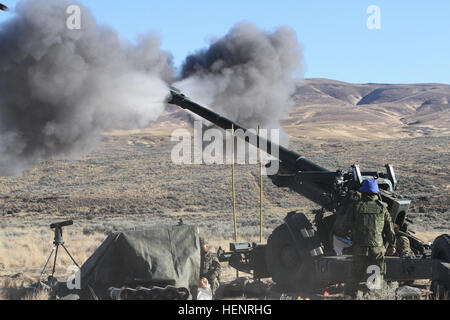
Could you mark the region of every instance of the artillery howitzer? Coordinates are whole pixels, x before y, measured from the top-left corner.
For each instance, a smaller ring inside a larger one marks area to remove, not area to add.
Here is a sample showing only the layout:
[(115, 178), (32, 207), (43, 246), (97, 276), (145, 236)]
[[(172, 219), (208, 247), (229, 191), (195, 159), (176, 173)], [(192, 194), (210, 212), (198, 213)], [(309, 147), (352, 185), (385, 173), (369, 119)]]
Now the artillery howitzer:
[[(408, 231), (408, 212), (411, 200), (403, 197), (396, 192), (398, 183), (393, 167), (386, 164), (386, 172), (373, 171), (367, 172), (361, 171), (358, 165), (353, 165), (349, 171), (330, 171), (314, 163), (298, 153), (258, 136), (236, 123), (190, 100), (177, 89), (172, 88), (170, 103), (192, 112), (225, 130), (233, 129), (246, 131), (247, 141), (279, 159), (279, 173), (269, 177), (277, 187), (287, 187), (324, 208), (316, 212), (313, 225), (303, 213), (290, 212), (284, 220), (284, 224), (276, 228), (268, 239), (267, 244), (253, 243), (230, 243), (230, 252), (219, 249), (218, 254), (220, 262), (228, 262), (234, 268), (242, 272), (251, 273), (258, 279), (271, 277), (277, 284), (288, 289), (315, 288), (328, 284), (346, 282), (350, 272), (351, 255), (337, 255), (334, 249), (332, 233), (335, 220), (360, 188), (363, 181), (367, 179), (375, 179), (381, 191), (380, 197), (388, 206), (393, 222), (399, 226), (402, 234), (408, 238), (415, 257), (386, 257), (386, 280), (405, 281), (424, 279), (431, 279), (433, 288), (450, 289), (450, 235), (443, 235), (437, 238), (432, 245), (425, 244)], [(325, 217), (326, 212), (332, 213)]]

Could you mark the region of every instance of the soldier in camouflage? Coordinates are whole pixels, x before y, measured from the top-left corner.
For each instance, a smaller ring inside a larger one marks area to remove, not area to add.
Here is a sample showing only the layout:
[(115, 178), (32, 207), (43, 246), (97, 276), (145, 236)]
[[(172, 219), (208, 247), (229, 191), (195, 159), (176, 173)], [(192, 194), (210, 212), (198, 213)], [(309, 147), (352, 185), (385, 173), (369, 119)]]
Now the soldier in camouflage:
[(370, 277), (367, 271), (368, 267), (374, 265), (380, 267), (381, 277), (385, 275), (386, 269), (384, 256), (386, 252), (383, 242), (383, 234), (389, 244), (388, 255), (395, 253), (395, 235), (392, 220), (387, 209), (387, 205), (380, 200), (378, 194), (380, 192), (376, 180), (365, 180), (360, 191), (359, 201), (355, 201), (348, 206), (343, 219), (335, 228), (336, 235), (344, 237), (350, 233), (353, 243), (353, 260), (351, 268), (351, 278), (345, 289), (345, 294), (354, 298), (360, 282)]
[(217, 289), (220, 285), (221, 265), (217, 257), (217, 255), (209, 251), (209, 247), (208, 243), (204, 238), (200, 238), (201, 255), (200, 276), (201, 280), (206, 279), (210, 285), (213, 296), (214, 296)]

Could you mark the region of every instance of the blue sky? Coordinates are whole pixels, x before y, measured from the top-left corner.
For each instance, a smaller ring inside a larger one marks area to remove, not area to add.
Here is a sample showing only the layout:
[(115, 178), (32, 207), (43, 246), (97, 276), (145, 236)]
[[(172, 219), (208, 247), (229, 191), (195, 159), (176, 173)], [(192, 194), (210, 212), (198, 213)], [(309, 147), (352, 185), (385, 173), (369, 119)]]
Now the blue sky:
[[(289, 0), (228, 0), (224, 1), (186, 0), (157, 1), (151, 0), (80, 0), (89, 8), (100, 23), (113, 26), (126, 38), (134, 40), (138, 34), (150, 30), (157, 31), (163, 39), (163, 48), (173, 53), (177, 65), (181, 64), (186, 55), (206, 46), (210, 38), (224, 35), (238, 21), (249, 21), (266, 30), (272, 30), (278, 26), (287, 25), (295, 30), (304, 49), (306, 71), (304, 75), (308, 78), (327, 78), (358, 83), (418, 83), (429, 82), (450, 83), (450, 0), (409, 1), (403, 0), (348, 0), (344, 1), (320, 0), (313, 1)], [(365, 24), (369, 16), (365, 10), (371, 5), (378, 5), (381, 10), (381, 30), (369, 30)], [(13, 8), (18, 0), (0, 0)], [(0, 13), (0, 21), (11, 17), (12, 13)]]

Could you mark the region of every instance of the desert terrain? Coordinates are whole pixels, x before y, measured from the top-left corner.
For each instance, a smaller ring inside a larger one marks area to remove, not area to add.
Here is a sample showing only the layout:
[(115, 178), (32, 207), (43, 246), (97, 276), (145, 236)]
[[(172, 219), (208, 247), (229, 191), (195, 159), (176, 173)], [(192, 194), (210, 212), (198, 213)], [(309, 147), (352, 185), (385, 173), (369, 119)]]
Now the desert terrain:
[[(159, 122), (150, 124), (147, 130), (105, 133), (92, 152), (82, 158), (70, 161), (57, 160), (45, 162), (17, 177), (0, 177), (0, 285), (4, 299), (14, 298), (14, 292), (6, 288), (19, 288), (36, 280), (51, 248), (53, 239), (49, 223), (73, 219), (74, 225), (65, 229), (65, 243), (80, 265), (91, 255), (111, 231), (146, 225), (175, 224), (181, 219), (187, 224), (198, 224), (201, 232), (216, 248), (220, 245), (226, 248), (234, 237), (231, 188), (231, 167), (227, 165), (176, 165), (171, 160), (171, 151), (176, 142), (171, 141), (172, 131), (181, 127), (191, 129), (182, 110), (171, 106)], [(384, 170), (384, 164), (391, 163), (396, 170), (400, 193), (413, 200), (409, 216), (415, 222), (411, 228), (423, 240), (432, 241), (437, 235), (450, 232), (450, 182), (449, 175), (450, 107), (450, 86), (441, 84), (396, 85), (378, 84), (351, 84), (325, 79), (311, 79), (300, 82), (292, 100), (294, 105), (290, 117), (282, 123), (290, 138), (289, 147), (329, 170), (349, 169), (352, 164), (358, 164), (365, 170)], [(237, 165), (236, 170), (236, 183), (239, 239), (246, 241), (259, 238), (259, 169), (257, 165)], [(309, 214), (317, 206), (292, 191), (274, 186), (268, 178), (264, 178), (264, 240), (281, 223), (287, 212), (297, 210)], [(63, 253), (58, 263), (58, 272), (63, 275), (70, 261)], [(231, 280), (235, 272), (225, 268), (224, 281)]]

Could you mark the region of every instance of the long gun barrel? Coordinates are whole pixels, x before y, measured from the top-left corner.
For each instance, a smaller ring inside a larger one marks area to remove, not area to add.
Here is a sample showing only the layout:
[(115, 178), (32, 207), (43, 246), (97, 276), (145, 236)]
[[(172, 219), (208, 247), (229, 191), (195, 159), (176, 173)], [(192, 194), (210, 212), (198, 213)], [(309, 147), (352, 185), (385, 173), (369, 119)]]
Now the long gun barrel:
[[(296, 180), (295, 183), (289, 183), (289, 185), (279, 185), (289, 187), (302, 194), (302, 195), (326, 208), (332, 209), (332, 200), (329, 195), (333, 193), (333, 179), (337, 174), (328, 170), (314, 163), (295, 151), (290, 150), (271, 141), (258, 136), (249, 131), (244, 127), (192, 101), (183, 94), (177, 88), (171, 88), (171, 97), (168, 103), (173, 104), (190, 111), (208, 121), (225, 130), (231, 130), (234, 124), (235, 130), (242, 129), (249, 138), (247, 142), (254, 144), (258, 149), (262, 146), (267, 146), (267, 153), (278, 157), (283, 167), (289, 170), (292, 179)], [(278, 148), (278, 153), (273, 152)], [(290, 179), (282, 179), (286, 181)]]
[(288, 149), (262, 137), (259, 137), (244, 127), (192, 101), (175, 88), (171, 88), (171, 96), (168, 102), (179, 106), (196, 114), (223, 129), (228, 130), (233, 127), (237, 130), (241, 129), (246, 133), (245, 141), (280, 159), (280, 170), (276, 175), (270, 176), (274, 184), (280, 187), (287, 187), (314, 202), (329, 211), (336, 211), (344, 204), (350, 191), (358, 191), (363, 179), (376, 179), (381, 191), (381, 199), (388, 204), (388, 208), (395, 222), (400, 225), (404, 223), (411, 200), (404, 198), (395, 192), (397, 181), (392, 165), (386, 165), (387, 174), (380, 172), (361, 172), (358, 165), (352, 166), (352, 171), (330, 171), (314, 163), (298, 153)]
[[(225, 130), (230, 130), (234, 124), (235, 130), (243, 129), (249, 137), (253, 134), (242, 126), (208, 109), (192, 101), (182, 94), (175, 88), (171, 88), (171, 93), (172, 97), (168, 103), (180, 106), (181, 108), (186, 109), (211, 122)], [(250, 144), (253, 140), (258, 142), (254, 145), (258, 148), (262, 145), (267, 145), (267, 153), (274, 155), (272, 150), (279, 149), (279, 160), (283, 162), (291, 167), (295, 167), (297, 170), (302, 171), (331, 172), (330, 171), (310, 161), (298, 153), (256, 135), (255, 139), (249, 139)]]

